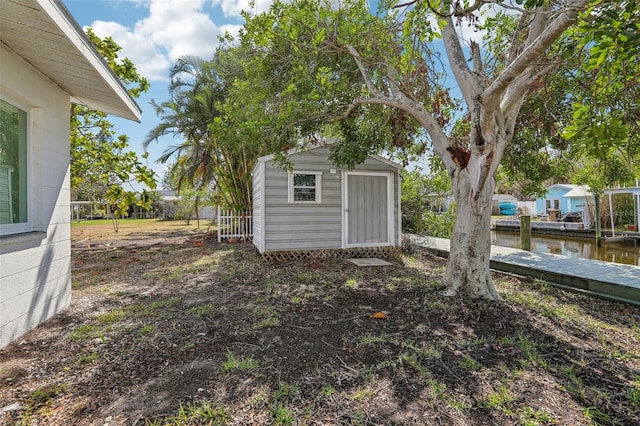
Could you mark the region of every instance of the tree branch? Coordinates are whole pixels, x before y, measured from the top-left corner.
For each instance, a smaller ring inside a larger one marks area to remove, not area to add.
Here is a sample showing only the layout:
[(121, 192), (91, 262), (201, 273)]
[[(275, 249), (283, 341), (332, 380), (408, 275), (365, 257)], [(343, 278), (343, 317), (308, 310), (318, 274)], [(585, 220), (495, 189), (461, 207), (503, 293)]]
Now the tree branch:
[[(371, 104), (384, 105), (402, 110), (417, 120), (420, 125), (426, 130), (430, 137), (434, 147), (434, 151), (443, 161), (448, 170), (452, 170), (456, 167), (451, 157), (447, 154), (446, 149), (449, 145), (449, 138), (446, 136), (434, 117), (421, 104), (410, 99), (401, 89), (391, 75), (386, 75), (389, 79), (390, 89), (394, 96), (392, 97), (383, 94), (375, 85), (357, 50), (351, 45), (346, 46), (348, 51), (354, 59), (369, 91), (373, 97), (367, 98), (360, 98), (353, 100), (343, 117), (348, 117), (358, 105)], [(395, 69), (388, 69), (388, 72), (394, 73)]]
[(496, 105), (513, 80), (526, 70), (530, 64), (534, 62), (568, 27), (576, 21), (577, 17), (578, 11), (582, 10), (593, 0), (575, 0), (566, 6), (562, 12), (550, 23), (538, 37), (528, 45), (522, 53), (515, 58), (484, 92), (482, 95), (484, 105)]
[(515, 79), (506, 92), (501, 103), (501, 107), (506, 115), (509, 116), (515, 105), (518, 98), (522, 96), (523, 92), (526, 92), (534, 81), (550, 72), (559, 66), (559, 61), (555, 61), (550, 63), (534, 74), (528, 75), (525, 72)]
[(462, 48), (451, 17), (444, 18), (447, 24), (440, 26), (448, 58), (457, 82), (464, 97), (467, 107), (471, 112), (474, 108), (474, 99), (483, 91), (477, 77), (469, 68)]
[(420, 104), (412, 101), (403, 94), (404, 99), (396, 99), (384, 96), (379, 97), (359, 98), (354, 99), (342, 118), (348, 117), (358, 106), (367, 104), (376, 105), (383, 105), (398, 109), (407, 113), (417, 121), (427, 132), (431, 139), (434, 149), (434, 153), (442, 159), (447, 169), (450, 170), (457, 168), (447, 151), (447, 147), (449, 147), (449, 139), (438, 124), (433, 116)]
[(366, 68), (360, 59), (360, 55), (356, 49), (351, 45), (346, 45), (347, 50), (351, 55), (356, 63), (360, 72), (360, 73), (364, 80), (368, 90), (376, 97), (384, 97), (384, 95), (378, 90), (370, 76)]
[(528, 26), (527, 22), (529, 21), (532, 12), (529, 10), (525, 10), (520, 17), (518, 24), (511, 39), (511, 44), (507, 58), (507, 63), (510, 63), (514, 61), (522, 44), (519, 40), (521, 34)]

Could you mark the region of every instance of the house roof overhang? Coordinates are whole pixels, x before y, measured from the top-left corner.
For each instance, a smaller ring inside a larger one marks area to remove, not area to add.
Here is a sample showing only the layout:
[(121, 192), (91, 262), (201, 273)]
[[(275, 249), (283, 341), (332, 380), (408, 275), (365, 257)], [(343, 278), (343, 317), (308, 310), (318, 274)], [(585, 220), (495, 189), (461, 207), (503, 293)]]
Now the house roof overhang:
[(60, 0), (1, 0), (0, 5), (0, 42), (13, 51), (68, 94), (71, 102), (81, 104), (93, 109), (139, 122), (141, 118), (141, 109), (92, 44), (82, 29), (64, 6)]
[(577, 186), (562, 196), (565, 198), (585, 198), (590, 197), (593, 195), (590, 191), (590, 188), (587, 186)]

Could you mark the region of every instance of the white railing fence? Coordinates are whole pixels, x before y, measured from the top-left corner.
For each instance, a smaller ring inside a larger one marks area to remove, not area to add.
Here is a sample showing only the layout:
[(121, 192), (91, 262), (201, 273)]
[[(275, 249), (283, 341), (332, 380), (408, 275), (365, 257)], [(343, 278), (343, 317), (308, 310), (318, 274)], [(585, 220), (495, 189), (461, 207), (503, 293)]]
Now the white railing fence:
[(224, 239), (228, 240), (236, 237), (240, 241), (250, 241), (252, 238), (252, 233), (253, 229), (252, 224), (252, 215), (247, 212), (237, 212), (229, 210), (223, 210), (218, 206), (217, 210), (218, 232), (218, 242), (220, 242)]

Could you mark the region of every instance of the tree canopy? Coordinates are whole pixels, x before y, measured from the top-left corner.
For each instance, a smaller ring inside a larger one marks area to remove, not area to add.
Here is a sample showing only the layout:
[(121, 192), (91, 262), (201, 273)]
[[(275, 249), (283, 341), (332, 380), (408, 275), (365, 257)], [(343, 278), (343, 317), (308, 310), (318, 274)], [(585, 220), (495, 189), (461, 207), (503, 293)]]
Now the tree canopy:
[(606, 3), (592, 19), (586, 20), (569, 33), (578, 54), (579, 65), (572, 76), (576, 83), (573, 97), (571, 122), (566, 128), (563, 136), (571, 142), (571, 148), (579, 158), (583, 158), (590, 172), (581, 174), (580, 179), (599, 191), (608, 186), (619, 184), (633, 184), (635, 179), (640, 178), (640, 107), (637, 101), (640, 95), (640, 88), (637, 83), (640, 76), (640, 5), (635, 1)]

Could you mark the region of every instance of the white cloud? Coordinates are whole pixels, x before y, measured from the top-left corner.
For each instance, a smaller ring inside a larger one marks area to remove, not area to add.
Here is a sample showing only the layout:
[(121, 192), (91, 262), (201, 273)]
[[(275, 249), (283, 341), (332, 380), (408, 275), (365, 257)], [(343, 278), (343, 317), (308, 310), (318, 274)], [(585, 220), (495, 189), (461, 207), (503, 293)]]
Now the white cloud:
[(158, 46), (150, 39), (139, 33), (134, 32), (129, 28), (115, 22), (94, 21), (91, 25), (96, 35), (103, 38), (108, 36), (112, 37), (115, 42), (123, 48), (119, 55), (121, 57), (126, 57), (132, 60), (140, 74), (150, 80), (167, 80), (167, 71), (171, 64), (171, 62)]
[[(488, 18), (493, 18), (500, 12), (505, 13), (508, 15), (519, 15), (520, 13), (516, 8), (505, 8), (499, 5), (494, 4), (490, 4), (481, 8), (479, 12), (474, 13), (480, 24), (484, 24)], [(485, 36), (489, 35), (489, 33), (486, 29), (482, 30), (477, 30), (475, 25), (470, 25), (468, 21), (463, 20), (461, 24), (457, 27), (458, 33), (464, 40), (468, 42), (472, 40), (480, 44)]]
[(251, 0), (212, 0), (212, 6), (217, 6), (219, 5), (225, 17), (240, 17), (242, 11), (248, 11), (253, 14), (260, 13), (267, 11), (273, 2), (272, 0), (254, 0), (252, 5), (250, 6)]
[(168, 80), (168, 69), (179, 56), (192, 55), (208, 58), (212, 56), (218, 43), (218, 36), (227, 31), (235, 35), (240, 30), (240, 25), (217, 25), (203, 9), (205, 0), (151, 0), (148, 4), (149, 15), (130, 28), (114, 22), (95, 21), (92, 25), (95, 33), (101, 37), (111, 36), (122, 48), (121, 55), (133, 61), (141, 75), (153, 81)]

